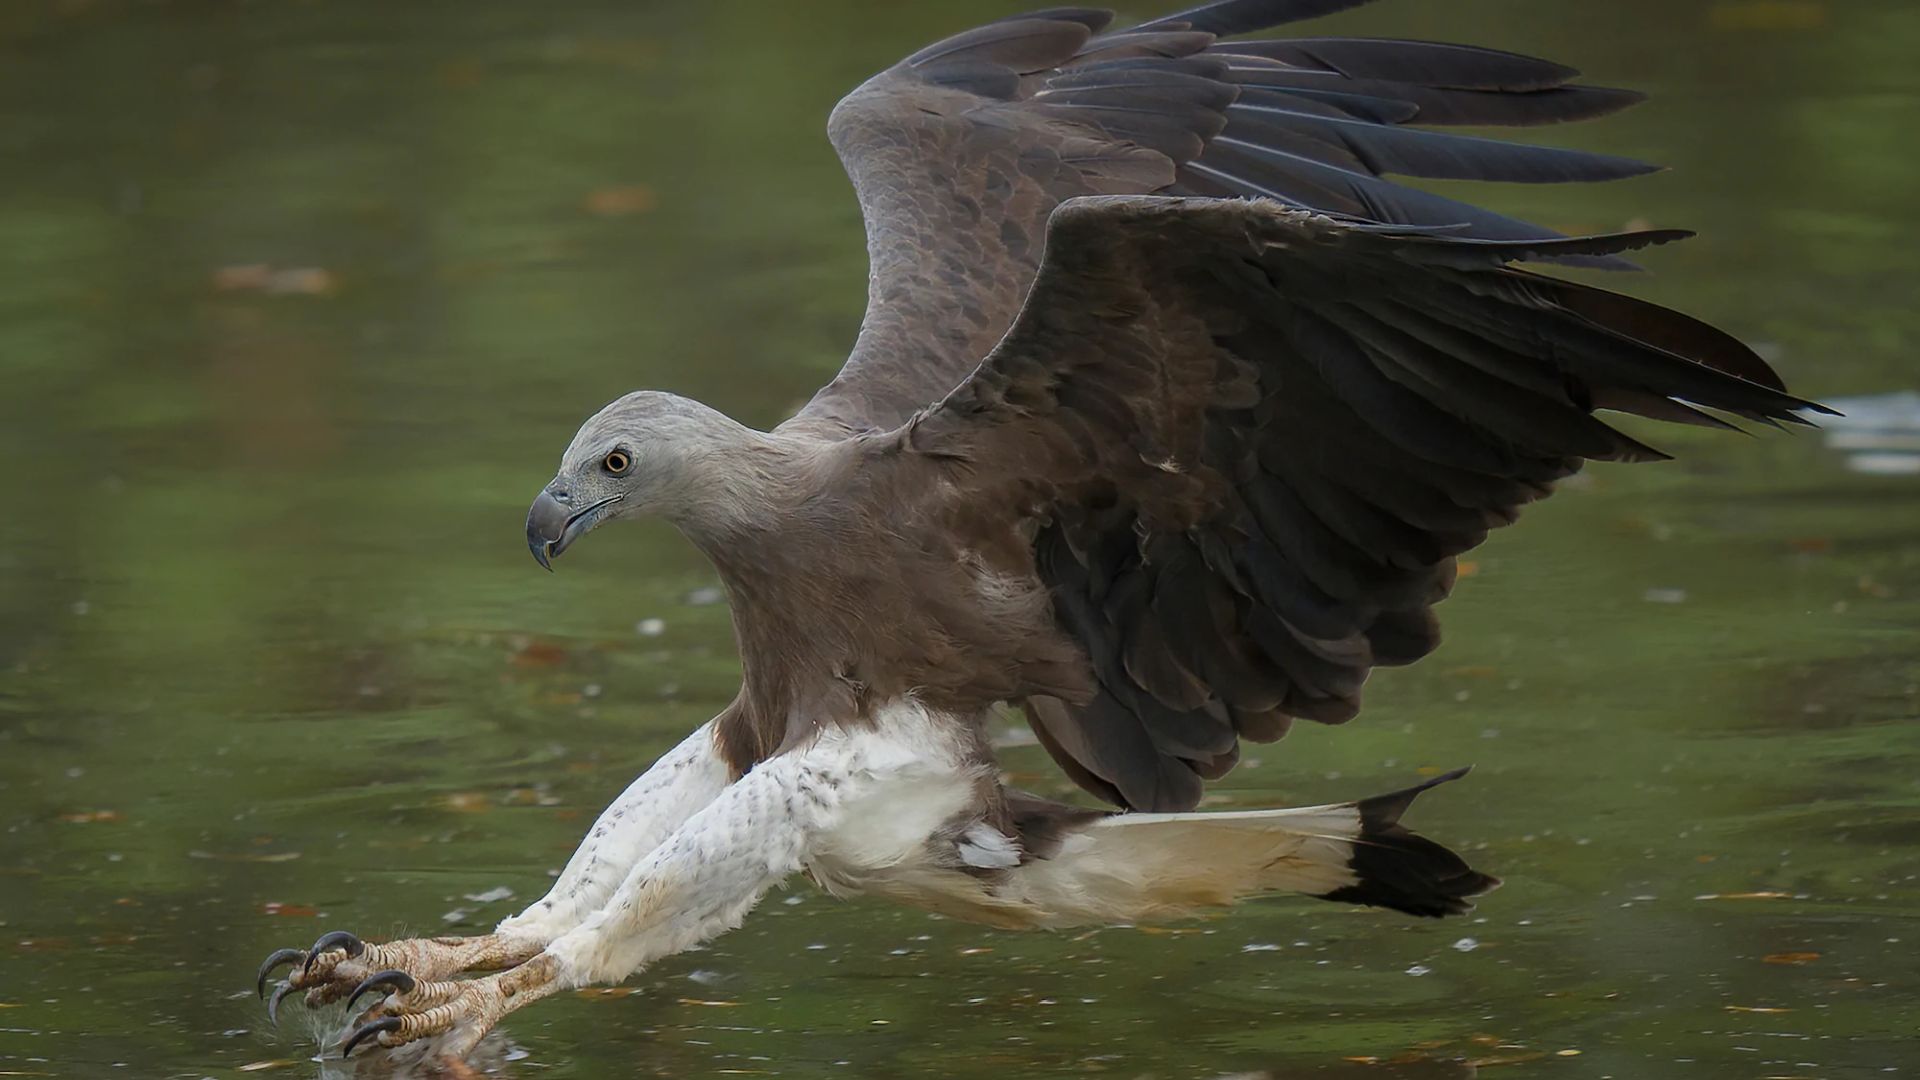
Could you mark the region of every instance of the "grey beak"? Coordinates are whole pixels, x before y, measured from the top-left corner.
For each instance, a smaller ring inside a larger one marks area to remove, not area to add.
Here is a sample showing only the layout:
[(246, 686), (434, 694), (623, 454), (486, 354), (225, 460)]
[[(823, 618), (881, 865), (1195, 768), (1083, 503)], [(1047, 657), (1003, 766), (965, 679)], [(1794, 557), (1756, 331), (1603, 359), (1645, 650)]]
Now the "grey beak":
[(570, 500), (548, 488), (539, 494), (530, 507), (526, 526), (528, 546), (535, 559), (542, 567), (551, 571), (551, 559), (560, 555), (576, 540), (599, 524), (608, 508), (626, 497), (618, 494), (601, 499), (583, 508), (576, 509)]
[(558, 555), (564, 546), (567, 526), (571, 511), (547, 490), (543, 490), (532, 503), (526, 520), (526, 532), (529, 549), (541, 566), (551, 572), (551, 557)]

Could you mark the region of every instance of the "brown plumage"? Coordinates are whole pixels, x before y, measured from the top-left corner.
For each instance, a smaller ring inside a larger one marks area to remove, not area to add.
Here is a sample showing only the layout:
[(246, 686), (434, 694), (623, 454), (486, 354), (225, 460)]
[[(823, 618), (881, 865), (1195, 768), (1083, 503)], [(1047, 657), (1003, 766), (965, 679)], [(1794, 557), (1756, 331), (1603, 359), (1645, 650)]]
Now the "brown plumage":
[[(1521, 261), (1624, 267), (1621, 252), (1687, 235), (1662, 232), (1576, 239), (1385, 181), (1381, 173), (1536, 181), (1610, 179), (1647, 170), (1621, 158), (1453, 136), (1411, 124), (1550, 122), (1602, 114), (1638, 100), (1629, 92), (1573, 85), (1571, 68), (1466, 46), (1348, 39), (1221, 40), (1227, 35), (1355, 5), (1347, 0), (1230, 0), (1119, 31), (1096, 9), (1063, 9), (994, 23), (929, 46), (867, 82), (835, 108), (829, 129), (865, 211), (872, 271), (868, 313), (846, 367), (791, 420), (764, 437), (720, 425), (756, 463), (713, 473), (688, 505), (662, 505), (718, 563), (733, 601), (747, 683), (724, 728), (728, 752), (742, 770), (818, 724), (854, 721), (906, 691), (963, 716), (996, 701), (1022, 704), (1048, 752), (1088, 791), (1125, 809), (1184, 810), (1237, 759), (1239, 739), (1274, 740), (1298, 717), (1334, 724), (1354, 716), (1370, 669), (1419, 660), (1438, 642), (1432, 606), (1451, 589), (1456, 558), (1588, 460), (1643, 461), (1664, 456), (1593, 417), (1597, 408), (1720, 426), (1698, 406), (1762, 422), (1796, 421), (1806, 408), (1750, 350), (1722, 332), (1653, 305), (1514, 268)], [(575, 444), (595, 453), (672, 400), (643, 395), (598, 418)], [(717, 527), (714, 491), (745, 488), (751, 525)]]

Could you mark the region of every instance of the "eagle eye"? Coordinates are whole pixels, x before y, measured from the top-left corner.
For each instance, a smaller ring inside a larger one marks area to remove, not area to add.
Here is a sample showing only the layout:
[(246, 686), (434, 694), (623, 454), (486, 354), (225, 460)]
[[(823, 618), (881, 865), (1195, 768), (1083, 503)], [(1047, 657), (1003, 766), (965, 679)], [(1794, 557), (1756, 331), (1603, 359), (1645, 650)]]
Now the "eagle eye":
[(632, 458), (630, 454), (623, 450), (616, 449), (608, 453), (603, 460), (603, 466), (608, 473), (615, 475), (622, 475), (629, 471), (632, 466)]

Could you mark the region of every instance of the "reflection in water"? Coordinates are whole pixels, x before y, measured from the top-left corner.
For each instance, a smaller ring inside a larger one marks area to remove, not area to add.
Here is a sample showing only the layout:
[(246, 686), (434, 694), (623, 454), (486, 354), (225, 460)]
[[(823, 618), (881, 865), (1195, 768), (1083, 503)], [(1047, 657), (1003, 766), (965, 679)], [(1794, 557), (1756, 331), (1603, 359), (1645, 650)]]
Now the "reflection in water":
[[(1288, 1063), (1269, 1069), (1197, 1074), (1215, 1080), (1471, 1080), (1481, 1069), (1578, 1056), (1568, 1050), (1553, 1054), (1483, 1038), (1477, 1044), (1458, 1049), (1433, 1045), (1412, 1049), (1390, 1060), (1357, 1053), (1310, 1064)], [(463, 1080), (484, 1077), (494, 1080), (511, 1080), (519, 1076), (546, 1075), (550, 1066), (513, 1042), (511, 1037), (498, 1030), (489, 1033), (462, 1062), (428, 1059), (417, 1045), (386, 1054), (360, 1054), (350, 1061), (324, 1055), (315, 1059), (317, 1080)], [(770, 1075), (776, 1070), (729, 1069), (727, 1075)], [(649, 1072), (643, 1056), (637, 1064), (639, 1076)], [(517, 1062), (526, 1062), (526, 1069), (515, 1068)]]
[(1904, 391), (1884, 395), (1835, 399), (1832, 406), (1844, 415), (1825, 419), (1826, 445), (1846, 453), (1847, 467), (1852, 471), (1875, 475), (1920, 475), (1920, 392)]
[[(423, 1047), (416, 1046), (386, 1053), (359, 1052), (350, 1060), (339, 1059), (337, 1053), (323, 1057), (315, 1074), (318, 1080), (465, 1080), (482, 1077), (492, 1080), (509, 1080), (529, 1074), (514, 1065), (532, 1056), (513, 1042), (509, 1034), (496, 1030), (488, 1033), (463, 1061), (455, 1062), (427, 1059)], [(537, 1074), (545, 1072), (537, 1063), (529, 1063)]]
[[(497, 1031), (487, 1036), (463, 1062), (432, 1061), (405, 1049), (391, 1054), (362, 1055), (351, 1061), (325, 1059), (318, 1062), (317, 1080), (464, 1080), (483, 1077), (494, 1080), (545, 1074), (547, 1067)], [(1316, 1065), (1288, 1065), (1269, 1070), (1260, 1069), (1220, 1074), (1200, 1073), (1211, 1080), (1472, 1080), (1484, 1068), (1544, 1060), (1553, 1055), (1515, 1052), (1518, 1048), (1483, 1047), (1479, 1057), (1439, 1059), (1414, 1051), (1390, 1061), (1358, 1054)], [(774, 1075), (776, 1070), (727, 1069), (727, 1075)], [(646, 1075), (649, 1070), (642, 1060), (636, 1075)], [(527, 1061), (526, 1070), (515, 1069), (514, 1062)]]
[[(589, 405), (643, 385), (674, 389), (761, 424), (776, 421), (840, 364), (863, 304), (864, 258), (852, 198), (820, 132), (826, 108), (872, 69), (1017, 0), (933, 4), (451, 0), (282, 4), (20, 0), (0, 6), (0, 144), (21, 167), (0, 169), (0, 739), (0, 1072), (77, 1076), (311, 1076), (314, 1032), (270, 1029), (246, 982), (268, 948), (337, 926), (405, 934), (472, 931), (513, 907), (466, 896), (537, 896), (593, 816), (644, 765), (722, 707), (738, 685), (727, 620), (704, 563), (664, 527), (619, 529), (551, 578), (525, 559), (520, 515)], [(1375, 678), (1362, 719), (1263, 748), (1213, 792), (1219, 807), (1336, 799), (1423, 767), (1480, 766), (1419, 820), (1508, 882), (1467, 922), (1428, 924), (1279, 900), (1163, 930), (1015, 936), (794, 888), (708, 950), (663, 963), (612, 994), (560, 998), (509, 1022), (520, 1076), (1446, 1077), (1512, 1060), (1511, 1075), (1867, 1078), (1911, 1063), (1920, 879), (1920, 491), (1851, 470), (1817, 438), (1660, 433), (1673, 465), (1597, 468), (1482, 549), (1442, 614), (1450, 640), (1434, 658)], [(1610, 281), (1780, 347), (1794, 388), (1821, 399), (1916, 385), (1911, 239), (1920, 225), (1911, 117), (1920, 93), (1920, 5), (1900, 0), (1795, 3), (1822, 16), (1789, 28), (1726, 13), (1769, 5), (1386, 0), (1326, 22), (1327, 32), (1460, 39), (1574, 60), (1596, 81), (1649, 88), (1655, 101), (1607, 122), (1538, 132), (1539, 140), (1673, 163), (1671, 174), (1578, 191), (1526, 186), (1497, 193), (1498, 208), (1583, 233), (1646, 218), (1703, 234), (1646, 258), (1658, 276)], [(1015, 783), (1069, 795), (1037, 746), (1001, 750)]]

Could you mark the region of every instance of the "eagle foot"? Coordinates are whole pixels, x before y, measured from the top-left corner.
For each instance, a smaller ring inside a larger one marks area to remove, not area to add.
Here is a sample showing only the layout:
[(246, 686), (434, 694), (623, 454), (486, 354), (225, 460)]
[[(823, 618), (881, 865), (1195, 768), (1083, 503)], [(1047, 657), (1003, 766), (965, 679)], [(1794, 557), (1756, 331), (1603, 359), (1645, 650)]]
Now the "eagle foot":
[(276, 985), (268, 1002), (269, 1020), (277, 1024), (278, 1009), (287, 997), (303, 991), (302, 1003), (311, 1009), (345, 999), (353, 999), (382, 984), (398, 988), (403, 980), (409, 983), (444, 979), (468, 970), (500, 968), (520, 963), (539, 950), (534, 943), (510, 941), (496, 934), (475, 937), (451, 937), (408, 939), (371, 945), (348, 931), (332, 931), (322, 935), (309, 949), (280, 949), (271, 954), (259, 969), (255, 985), (261, 996), (267, 997), (267, 982), (276, 970), (289, 965), (295, 969)]
[(390, 1050), (420, 1040), (437, 1039), (433, 1051), (438, 1058), (458, 1060), (470, 1052), (508, 1012), (551, 994), (559, 988), (551, 958), (537, 958), (510, 970), (469, 980), (435, 982), (419, 981), (400, 971), (381, 972), (363, 981), (354, 991), (351, 1001), (372, 990), (385, 989), (388, 994), (360, 1018), (360, 1024), (342, 1040), (341, 1057), (348, 1057), (365, 1040)]

